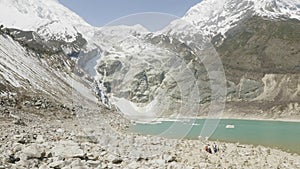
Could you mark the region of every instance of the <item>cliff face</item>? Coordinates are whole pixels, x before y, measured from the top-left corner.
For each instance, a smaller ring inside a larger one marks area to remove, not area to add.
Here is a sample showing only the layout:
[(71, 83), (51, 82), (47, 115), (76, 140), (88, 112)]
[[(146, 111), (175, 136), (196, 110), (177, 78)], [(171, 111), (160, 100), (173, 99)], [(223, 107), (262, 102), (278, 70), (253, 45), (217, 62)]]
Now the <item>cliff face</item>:
[(300, 69), (299, 65), (300, 61), (300, 53), (299, 44), (300, 34), (299, 32), (300, 24), (298, 20), (267, 20), (260, 17), (253, 17), (243, 21), (236, 27), (230, 30), (225, 34), (226, 38), (220, 46), (214, 37), (213, 42), (223, 61), (224, 66), (231, 69), (260, 73), (299, 73)]
[(236, 114), (243, 114), (251, 117), (260, 116), (270, 118), (299, 118), (299, 109), (300, 95), (299, 91), (300, 77), (300, 48), (299, 44), (300, 36), (300, 21), (291, 19), (279, 20), (270, 20), (259, 17), (251, 17), (240, 22), (237, 27), (230, 30), (226, 33), (226, 39), (221, 42), (222, 36), (215, 36), (212, 41), (222, 60), (228, 82), (228, 100), (227, 107)]

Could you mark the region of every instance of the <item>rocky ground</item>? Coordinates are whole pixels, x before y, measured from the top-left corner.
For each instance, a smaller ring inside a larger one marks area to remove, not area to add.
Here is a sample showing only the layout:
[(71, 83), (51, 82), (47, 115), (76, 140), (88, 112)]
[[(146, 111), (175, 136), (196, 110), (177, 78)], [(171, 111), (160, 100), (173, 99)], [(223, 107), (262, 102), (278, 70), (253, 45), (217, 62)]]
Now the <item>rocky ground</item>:
[[(76, 169), (93, 168), (126, 168), (130, 169), (145, 168), (241, 168), (300, 168), (300, 156), (296, 154), (292, 154), (281, 151), (260, 146), (244, 145), (216, 142), (221, 150), (215, 154), (210, 154), (203, 150), (206, 144), (212, 144), (212, 142), (197, 140), (179, 140), (169, 139), (152, 136), (145, 136), (129, 133), (125, 131), (129, 124), (127, 120), (122, 118), (121, 116), (96, 105), (92, 108), (87, 108), (83, 106), (77, 106), (69, 107), (61, 105), (55, 109), (47, 103), (42, 110), (43, 101), (36, 100), (25, 103), (35, 105), (26, 109), (10, 109), (12, 108), (1, 109), (0, 126), (0, 169), (13, 168), (19, 169), (26, 168), (34, 168), (45, 169), (50, 168), (61, 169), (78, 168)], [(47, 106), (52, 107), (51, 111)]]

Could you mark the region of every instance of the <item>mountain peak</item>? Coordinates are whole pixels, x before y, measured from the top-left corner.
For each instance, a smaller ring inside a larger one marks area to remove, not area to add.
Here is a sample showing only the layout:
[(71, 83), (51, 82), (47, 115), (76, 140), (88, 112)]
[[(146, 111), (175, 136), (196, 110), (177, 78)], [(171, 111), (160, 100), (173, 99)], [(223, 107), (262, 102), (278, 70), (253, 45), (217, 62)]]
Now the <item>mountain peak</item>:
[(200, 21), (204, 21), (209, 18), (216, 16), (222, 17), (226, 15), (226, 13), (230, 13), (234, 14), (244, 12), (251, 12), (257, 15), (272, 18), (286, 17), (300, 20), (300, 0), (203, 0), (203, 1), (191, 8), (186, 14), (183, 18), (187, 20)]
[(300, 20), (300, 0), (203, 0), (203, 1), (194, 6), (180, 19), (174, 21), (166, 28), (162, 31), (170, 34), (185, 37), (185, 35), (191, 35), (196, 34), (200, 34), (206, 36), (213, 36), (219, 33), (223, 35), (230, 29), (236, 26), (238, 22), (247, 17), (252, 16), (259, 16), (264, 18), (273, 19), (295, 19)]
[(84, 32), (84, 27), (89, 27), (91, 26), (82, 19), (82, 18), (59, 3), (58, 0), (0, 0), (1, 4), (0, 8), (1, 14), (0, 19), (0, 23), (7, 27), (16, 28), (21, 30), (34, 31), (38, 32), (42, 36), (46, 39), (62, 39), (68, 41), (73, 41), (76, 37), (78, 33)]

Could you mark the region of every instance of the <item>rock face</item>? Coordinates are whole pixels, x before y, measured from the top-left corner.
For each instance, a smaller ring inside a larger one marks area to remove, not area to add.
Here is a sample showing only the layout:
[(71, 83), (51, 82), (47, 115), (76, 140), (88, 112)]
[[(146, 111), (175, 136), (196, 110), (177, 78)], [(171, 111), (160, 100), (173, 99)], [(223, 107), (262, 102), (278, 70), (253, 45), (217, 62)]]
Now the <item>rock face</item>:
[(79, 57), (75, 55), (75, 52), (79, 54), (80, 50), (84, 48), (87, 43), (87, 42), (82, 36), (79, 32), (74, 40), (75, 41), (68, 42), (61, 40), (46, 40), (34, 31), (24, 31), (16, 29), (11, 28), (7, 28), (2, 31), (7, 32), (9, 32), (13, 39), (20, 43), (21, 45), (25, 47), (41, 54), (45, 54), (52, 55), (62, 53), (69, 55), (67, 56), (75, 57)]
[[(216, 44), (216, 48), (224, 65), (226, 77), (230, 84), (228, 96), (232, 102), (228, 104), (228, 107), (239, 102), (246, 102), (249, 104), (254, 104), (252, 108), (257, 106), (259, 101), (261, 105), (257, 107), (270, 117), (277, 118), (279, 113), (282, 118), (285, 115), (280, 112), (270, 111), (270, 109), (276, 109), (280, 107), (286, 107), (290, 104), (296, 103), (300, 101), (299, 92), (299, 77), (300, 73), (299, 66), (300, 61), (299, 34), (300, 22), (297, 20), (267, 20), (260, 17), (253, 17), (243, 21), (235, 28), (225, 33), (226, 39), (218, 43), (218, 36), (213, 39), (213, 43)], [(245, 112), (247, 108), (234, 106), (234, 108), (241, 112)], [(293, 117), (300, 117), (295, 113)], [(259, 110), (253, 110), (254, 113)], [(289, 116), (287, 112), (286, 117)]]
[[(187, 100), (194, 102), (201, 99), (191, 97), (198, 94), (202, 98), (200, 102), (207, 102), (210, 98), (211, 89), (209, 84), (205, 66), (201, 62), (194, 50), (184, 43), (174, 38), (164, 35), (159, 35), (149, 34), (142, 32), (138, 29), (132, 28), (131, 34), (128, 35), (126, 41), (123, 40), (123, 35), (116, 34), (115, 37), (116, 40), (110, 41), (110, 47), (106, 47), (107, 51), (103, 52), (102, 58), (99, 62), (97, 69), (99, 80), (107, 88), (106, 92), (111, 93), (116, 97), (121, 98), (125, 98), (142, 106), (146, 106), (156, 101), (159, 105), (156, 104), (154, 107), (160, 107), (155, 111), (162, 115), (171, 115), (179, 110), (181, 105), (176, 103), (183, 101), (184, 99), (186, 104)], [(211, 51), (206, 51), (206, 53), (202, 53), (200, 57), (205, 58)], [(187, 104), (182, 112), (186, 112), (191, 108)], [(122, 31), (123, 28), (115, 28), (114, 32)], [(216, 70), (218, 68), (212, 68), (211, 71)], [(121, 40), (116, 39), (119, 35)], [(199, 90), (196, 89), (198, 86)], [(199, 92), (194, 92), (196, 90)]]
[(227, 68), (251, 72), (270, 74), (274, 73), (279, 74), (296, 73), (300, 72), (299, 64), (300, 60), (299, 45), (299, 31), (300, 25), (299, 20), (294, 20), (290, 19), (284, 20), (267, 20), (260, 17), (253, 17), (243, 21), (236, 27), (230, 30), (225, 34), (226, 38), (223, 42), (218, 42), (213, 38), (213, 43), (217, 44), (217, 50), (220, 54), (220, 56), (223, 60), (223, 65)]

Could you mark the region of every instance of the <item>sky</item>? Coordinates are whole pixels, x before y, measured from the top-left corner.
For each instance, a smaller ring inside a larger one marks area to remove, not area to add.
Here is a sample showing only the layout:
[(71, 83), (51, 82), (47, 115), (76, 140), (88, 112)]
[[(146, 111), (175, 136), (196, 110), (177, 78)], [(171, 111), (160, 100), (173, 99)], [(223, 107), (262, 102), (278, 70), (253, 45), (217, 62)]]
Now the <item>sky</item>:
[[(153, 23), (159, 19), (162, 25), (169, 21), (175, 19), (177, 15), (177, 17), (181, 17), (193, 6), (202, 0), (74, 0), (59, 0), (63, 5), (75, 12), (91, 25), (96, 26), (103, 26), (110, 23), (123, 22), (129, 23), (133, 20), (140, 20), (141, 23), (145, 20), (153, 25)], [(170, 14), (172, 15), (165, 15), (156, 13), (148, 13), (151, 12), (157, 12)], [(123, 16), (123, 19), (115, 20)], [(145, 14), (136, 14), (139, 13), (144, 13), (149, 12)], [(129, 17), (124, 17), (124, 16), (132, 15)], [(155, 26), (153, 29), (157, 29)]]

